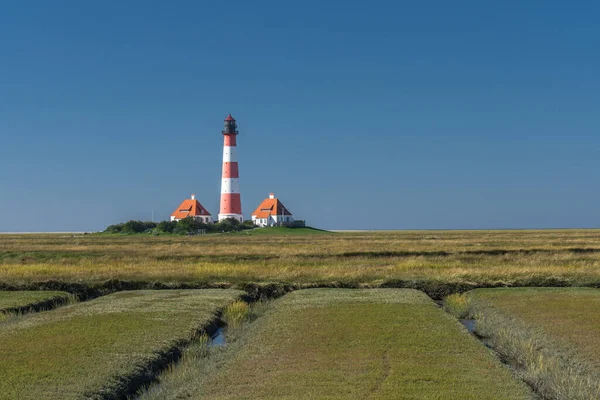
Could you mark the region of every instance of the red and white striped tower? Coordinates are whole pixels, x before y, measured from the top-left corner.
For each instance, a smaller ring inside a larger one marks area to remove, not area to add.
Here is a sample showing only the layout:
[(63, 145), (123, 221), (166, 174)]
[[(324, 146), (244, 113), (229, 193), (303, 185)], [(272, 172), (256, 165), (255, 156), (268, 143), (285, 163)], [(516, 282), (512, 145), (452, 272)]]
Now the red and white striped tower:
[(223, 133), (224, 137), (223, 162), (222, 174), (221, 191), (220, 212), (218, 216), (219, 221), (229, 218), (234, 218), (243, 223), (243, 219), (239, 183), (239, 175), (236, 146), (236, 137), (238, 133), (235, 119), (229, 114), (225, 121)]

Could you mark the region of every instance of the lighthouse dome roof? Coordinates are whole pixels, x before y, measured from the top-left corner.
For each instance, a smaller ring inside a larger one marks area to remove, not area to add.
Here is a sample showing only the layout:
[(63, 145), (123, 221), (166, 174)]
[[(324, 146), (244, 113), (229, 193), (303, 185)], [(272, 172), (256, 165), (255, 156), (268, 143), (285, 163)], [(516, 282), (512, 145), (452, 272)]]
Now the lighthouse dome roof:
[(235, 120), (230, 113), (225, 120), (226, 121), (235, 121)]

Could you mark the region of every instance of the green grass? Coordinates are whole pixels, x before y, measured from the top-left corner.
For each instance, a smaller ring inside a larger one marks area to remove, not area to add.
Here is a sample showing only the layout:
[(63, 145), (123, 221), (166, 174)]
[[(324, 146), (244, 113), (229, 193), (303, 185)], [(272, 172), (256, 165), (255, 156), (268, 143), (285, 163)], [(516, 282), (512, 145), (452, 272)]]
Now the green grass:
[(18, 311), (22, 310), (33, 309), (37, 307), (46, 305), (50, 306), (54, 303), (61, 303), (69, 301), (72, 297), (69, 293), (57, 291), (0, 291), (0, 313), (12, 311)]
[(348, 290), (340, 289), (312, 289), (293, 292), (274, 302), (273, 307), (251, 325), (245, 337), (237, 342), (228, 359), (212, 371), (201, 370), (194, 379), (189, 379), (190, 387), (181, 386), (171, 393), (162, 392), (159, 398), (256, 399), (467, 399), (527, 399), (531, 396), (524, 384), (513, 378), (508, 370), (455, 320), (438, 307), (421, 292), (405, 289)]
[(150, 366), (164, 362), (167, 353), (181, 347), (191, 340), (213, 317), (215, 313), (237, 299), (243, 292), (234, 290), (176, 290), (172, 291), (149, 291), (123, 292), (41, 313), (31, 314), (5, 322), (0, 327), (0, 399), (55, 399), (112, 398), (127, 391), (133, 379), (146, 379), (151, 372)]
[(525, 380), (547, 399), (566, 399), (573, 400), (598, 398), (600, 391), (600, 290), (585, 288), (518, 288), (516, 289), (480, 289), (469, 293), (469, 310), (476, 320), (476, 329), (478, 333), (489, 338), (496, 349), (519, 370)]

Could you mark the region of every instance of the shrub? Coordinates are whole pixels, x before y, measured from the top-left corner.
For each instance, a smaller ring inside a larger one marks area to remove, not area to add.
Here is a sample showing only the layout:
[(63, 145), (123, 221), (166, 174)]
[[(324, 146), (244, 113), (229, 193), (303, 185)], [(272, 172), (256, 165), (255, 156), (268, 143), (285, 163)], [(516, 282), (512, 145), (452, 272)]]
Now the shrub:
[(252, 229), (256, 228), (256, 226), (252, 220), (245, 220), (242, 225), (242, 228), (245, 229)]
[(158, 224), (156, 228), (159, 232), (166, 233), (173, 233), (173, 232), (177, 225), (177, 221), (163, 221), (159, 223)]
[(233, 218), (228, 218), (218, 222), (214, 225), (215, 230), (221, 232), (229, 232), (238, 231), (242, 230), (242, 223), (240, 223), (237, 219)]
[(113, 233), (111, 234), (121, 233), (123, 229), (123, 223), (118, 224), (110, 225), (103, 231), (106, 233)]
[(236, 301), (228, 305), (224, 311), (223, 318), (230, 327), (236, 327), (240, 325), (248, 316), (250, 311), (250, 306), (246, 302), (239, 300), (241, 301)]
[(450, 295), (445, 298), (444, 303), (444, 309), (451, 314), (460, 319), (468, 316), (470, 309), (469, 300), (468, 296), (464, 293), (456, 293)]
[(177, 221), (163, 221), (159, 223), (150, 222), (146, 222), (131, 220), (127, 222), (108, 226), (104, 232), (113, 234), (120, 233), (130, 234), (139, 233), (148, 233), (159, 234), (163, 233), (180, 235), (193, 234), (197, 233), (202, 230), (209, 232), (231, 232), (240, 231), (246, 229), (252, 229), (255, 227), (252, 221), (245, 221), (242, 223), (232, 217), (218, 222), (214, 224), (206, 224), (192, 217), (188, 217)]
[(152, 222), (145, 222), (131, 220), (123, 224), (122, 233), (142, 233), (152, 229), (156, 227), (156, 223)]
[(209, 230), (210, 226), (191, 217), (186, 217), (186, 218), (179, 220), (171, 233), (178, 234), (186, 234), (195, 233), (202, 229)]

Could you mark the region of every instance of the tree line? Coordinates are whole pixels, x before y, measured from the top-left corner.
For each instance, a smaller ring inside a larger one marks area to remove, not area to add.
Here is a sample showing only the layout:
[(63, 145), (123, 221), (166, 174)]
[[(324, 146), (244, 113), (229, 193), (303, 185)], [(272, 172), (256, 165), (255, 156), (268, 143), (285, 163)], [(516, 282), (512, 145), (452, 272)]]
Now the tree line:
[(176, 221), (167, 221), (157, 222), (139, 221), (131, 220), (126, 222), (108, 226), (103, 233), (118, 234), (138, 234), (142, 233), (151, 234), (170, 234), (181, 235), (198, 234), (202, 232), (208, 233), (225, 232), (233, 232), (247, 229), (251, 229), (255, 227), (252, 221), (247, 220), (242, 223), (232, 217), (213, 224), (207, 224), (195, 219), (196, 218), (189, 217)]

